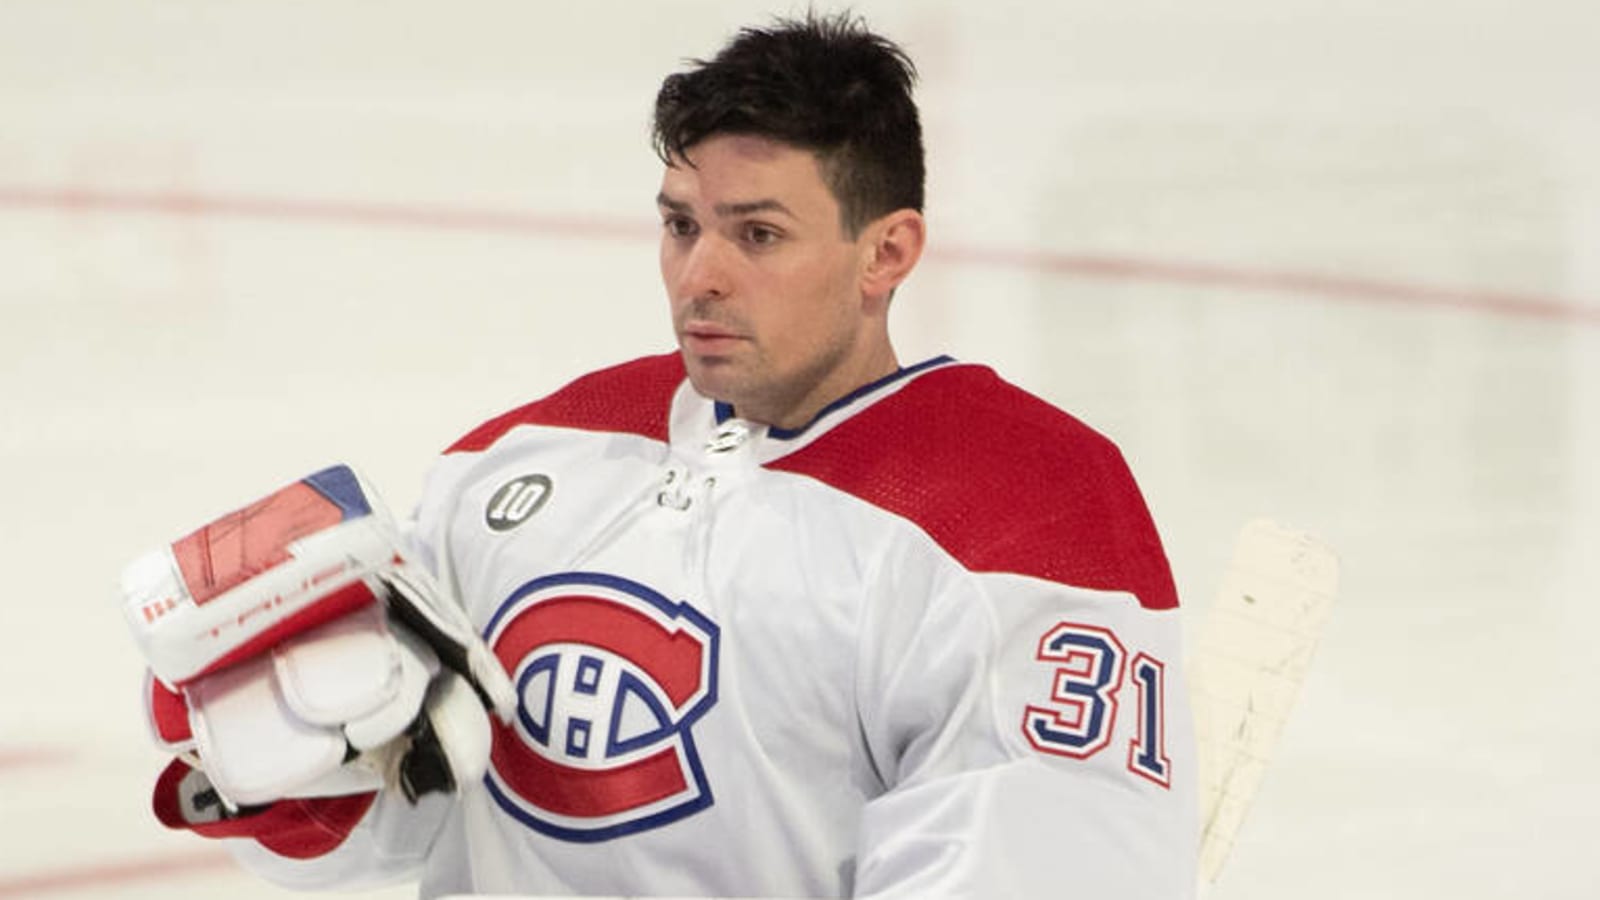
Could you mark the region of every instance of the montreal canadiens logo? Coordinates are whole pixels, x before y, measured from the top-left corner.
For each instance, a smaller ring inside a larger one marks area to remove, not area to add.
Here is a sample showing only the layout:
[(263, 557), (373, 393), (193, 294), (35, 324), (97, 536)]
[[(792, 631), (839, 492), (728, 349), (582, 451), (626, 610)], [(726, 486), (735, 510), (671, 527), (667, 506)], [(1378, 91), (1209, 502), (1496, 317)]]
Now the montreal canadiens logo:
[(642, 584), (599, 573), (566, 573), (530, 581), (501, 603), (484, 636), (515, 684), (520, 698), (513, 726), (491, 720), (495, 733), (486, 785), (502, 810), (538, 832), (569, 841), (596, 842), (664, 825), (711, 806), (713, 799), (693, 741), (692, 725), (715, 704), (719, 628), (691, 606), (671, 601)]

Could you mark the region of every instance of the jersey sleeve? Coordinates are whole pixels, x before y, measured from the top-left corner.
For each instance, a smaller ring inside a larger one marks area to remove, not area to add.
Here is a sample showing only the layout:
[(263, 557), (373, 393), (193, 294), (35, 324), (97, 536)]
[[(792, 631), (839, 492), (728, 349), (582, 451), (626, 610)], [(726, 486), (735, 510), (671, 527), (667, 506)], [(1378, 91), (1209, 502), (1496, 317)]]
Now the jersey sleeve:
[[(1198, 828), (1193, 734), (1182, 668), (1181, 622), (1168, 564), (1142, 496), (1116, 446), (1075, 421), (1014, 393), (1000, 393), (1000, 403), (921, 442), (921, 463), (878, 504), (916, 527), (917, 538), (900, 541), (875, 580), (858, 658), (857, 702), (866, 752), (884, 788), (863, 811), (857, 859), (857, 896), (1059, 896), (1172, 899), (1193, 896)], [(911, 420), (943, 426), (935, 398)], [(953, 372), (945, 398), (961, 388)]]
[(917, 595), (932, 598), (925, 611), (882, 627), (874, 646), (898, 650), (863, 660), (859, 704), (867, 750), (886, 789), (863, 812), (857, 860), (858, 897), (983, 896), (1187, 897), (1193, 893), (1196, 825), (1192, 738), (1181, 671), (1176, 611), (1150, 611), (1122, 596), (1007, 574), (972, 574), (923, 560), (924, 570), (896, 578), (906, 613), (918, 609)]

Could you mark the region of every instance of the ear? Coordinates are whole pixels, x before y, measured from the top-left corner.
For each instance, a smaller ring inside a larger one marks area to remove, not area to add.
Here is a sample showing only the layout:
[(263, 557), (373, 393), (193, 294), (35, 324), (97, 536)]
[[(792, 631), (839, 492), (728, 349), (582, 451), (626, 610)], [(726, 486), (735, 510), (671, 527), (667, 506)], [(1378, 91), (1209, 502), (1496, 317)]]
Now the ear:
[(926, 241), (926, 223), (922, 213), (912, 209), (902, 209), (890, 213), (870, 223), (864, 230), (864, 265), (861, 281), (862, 296), (871, 299), (887, 299), (897, 286), (908, 277), (920, 258)]

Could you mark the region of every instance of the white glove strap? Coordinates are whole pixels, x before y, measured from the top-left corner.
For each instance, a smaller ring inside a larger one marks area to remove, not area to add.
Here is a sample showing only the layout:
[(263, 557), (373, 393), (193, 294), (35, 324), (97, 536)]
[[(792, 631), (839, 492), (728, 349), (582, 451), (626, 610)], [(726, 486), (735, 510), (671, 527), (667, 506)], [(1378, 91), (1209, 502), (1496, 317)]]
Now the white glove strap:
[(346, 746), (340, 731), (310, 724), (295, 716), (284, 703), (273, 675), (270, 657), (259, 657), (201, 679), (186, 689), (190, 712), (190, 722), (198, 754), (216, 790), (233, 805), (261, 804), (285, 796), (289, 790), (343, 764)]
[(285, 640), (271, 651), (275, 675), (284, 700), (292, 714), (307, 724), (332, 727), (375, 712), (397, 694), (401, 676), (399, 655), (386, 626), (381, 608), (373, 605)]
[(416, 716), (437, 663), (428, 649), (390, 633), (381, 608), (375, 605), (287, 639), (269, 655), (257, 657), (195, 681), (185, 689), (196, 750), (215, 789), (234, 806), (263, 803), (289, 796), (325, 795), (377, 789), (383, 784), (379, 773), (344, 765), (353, 745), (358, 750), (379, 746), (400, 735)]

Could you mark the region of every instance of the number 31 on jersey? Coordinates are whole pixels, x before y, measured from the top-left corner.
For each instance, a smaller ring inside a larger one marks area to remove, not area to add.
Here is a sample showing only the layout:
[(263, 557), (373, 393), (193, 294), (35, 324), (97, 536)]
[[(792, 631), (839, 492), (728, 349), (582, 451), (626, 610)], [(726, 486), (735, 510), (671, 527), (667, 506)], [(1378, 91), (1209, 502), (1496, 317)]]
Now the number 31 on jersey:
[(1043, 753), (1088, 760), (1111, 745), (1125, 696), (1122, 688), (1130, 680), (1137, 689), (1137, 733), (1128, 743), (1127, 769), (1164, 788), (1170, 788), (1171, 763), (1165, 752), (1165, 664), (1141, 652), (1131, 656), (1112, 632), (1102, 627), (1062, 621), (1041, 637), (1035, 659), (1054, 666), (1048, 705), (1027, 705), (1021, 726), (1030, 746)]

